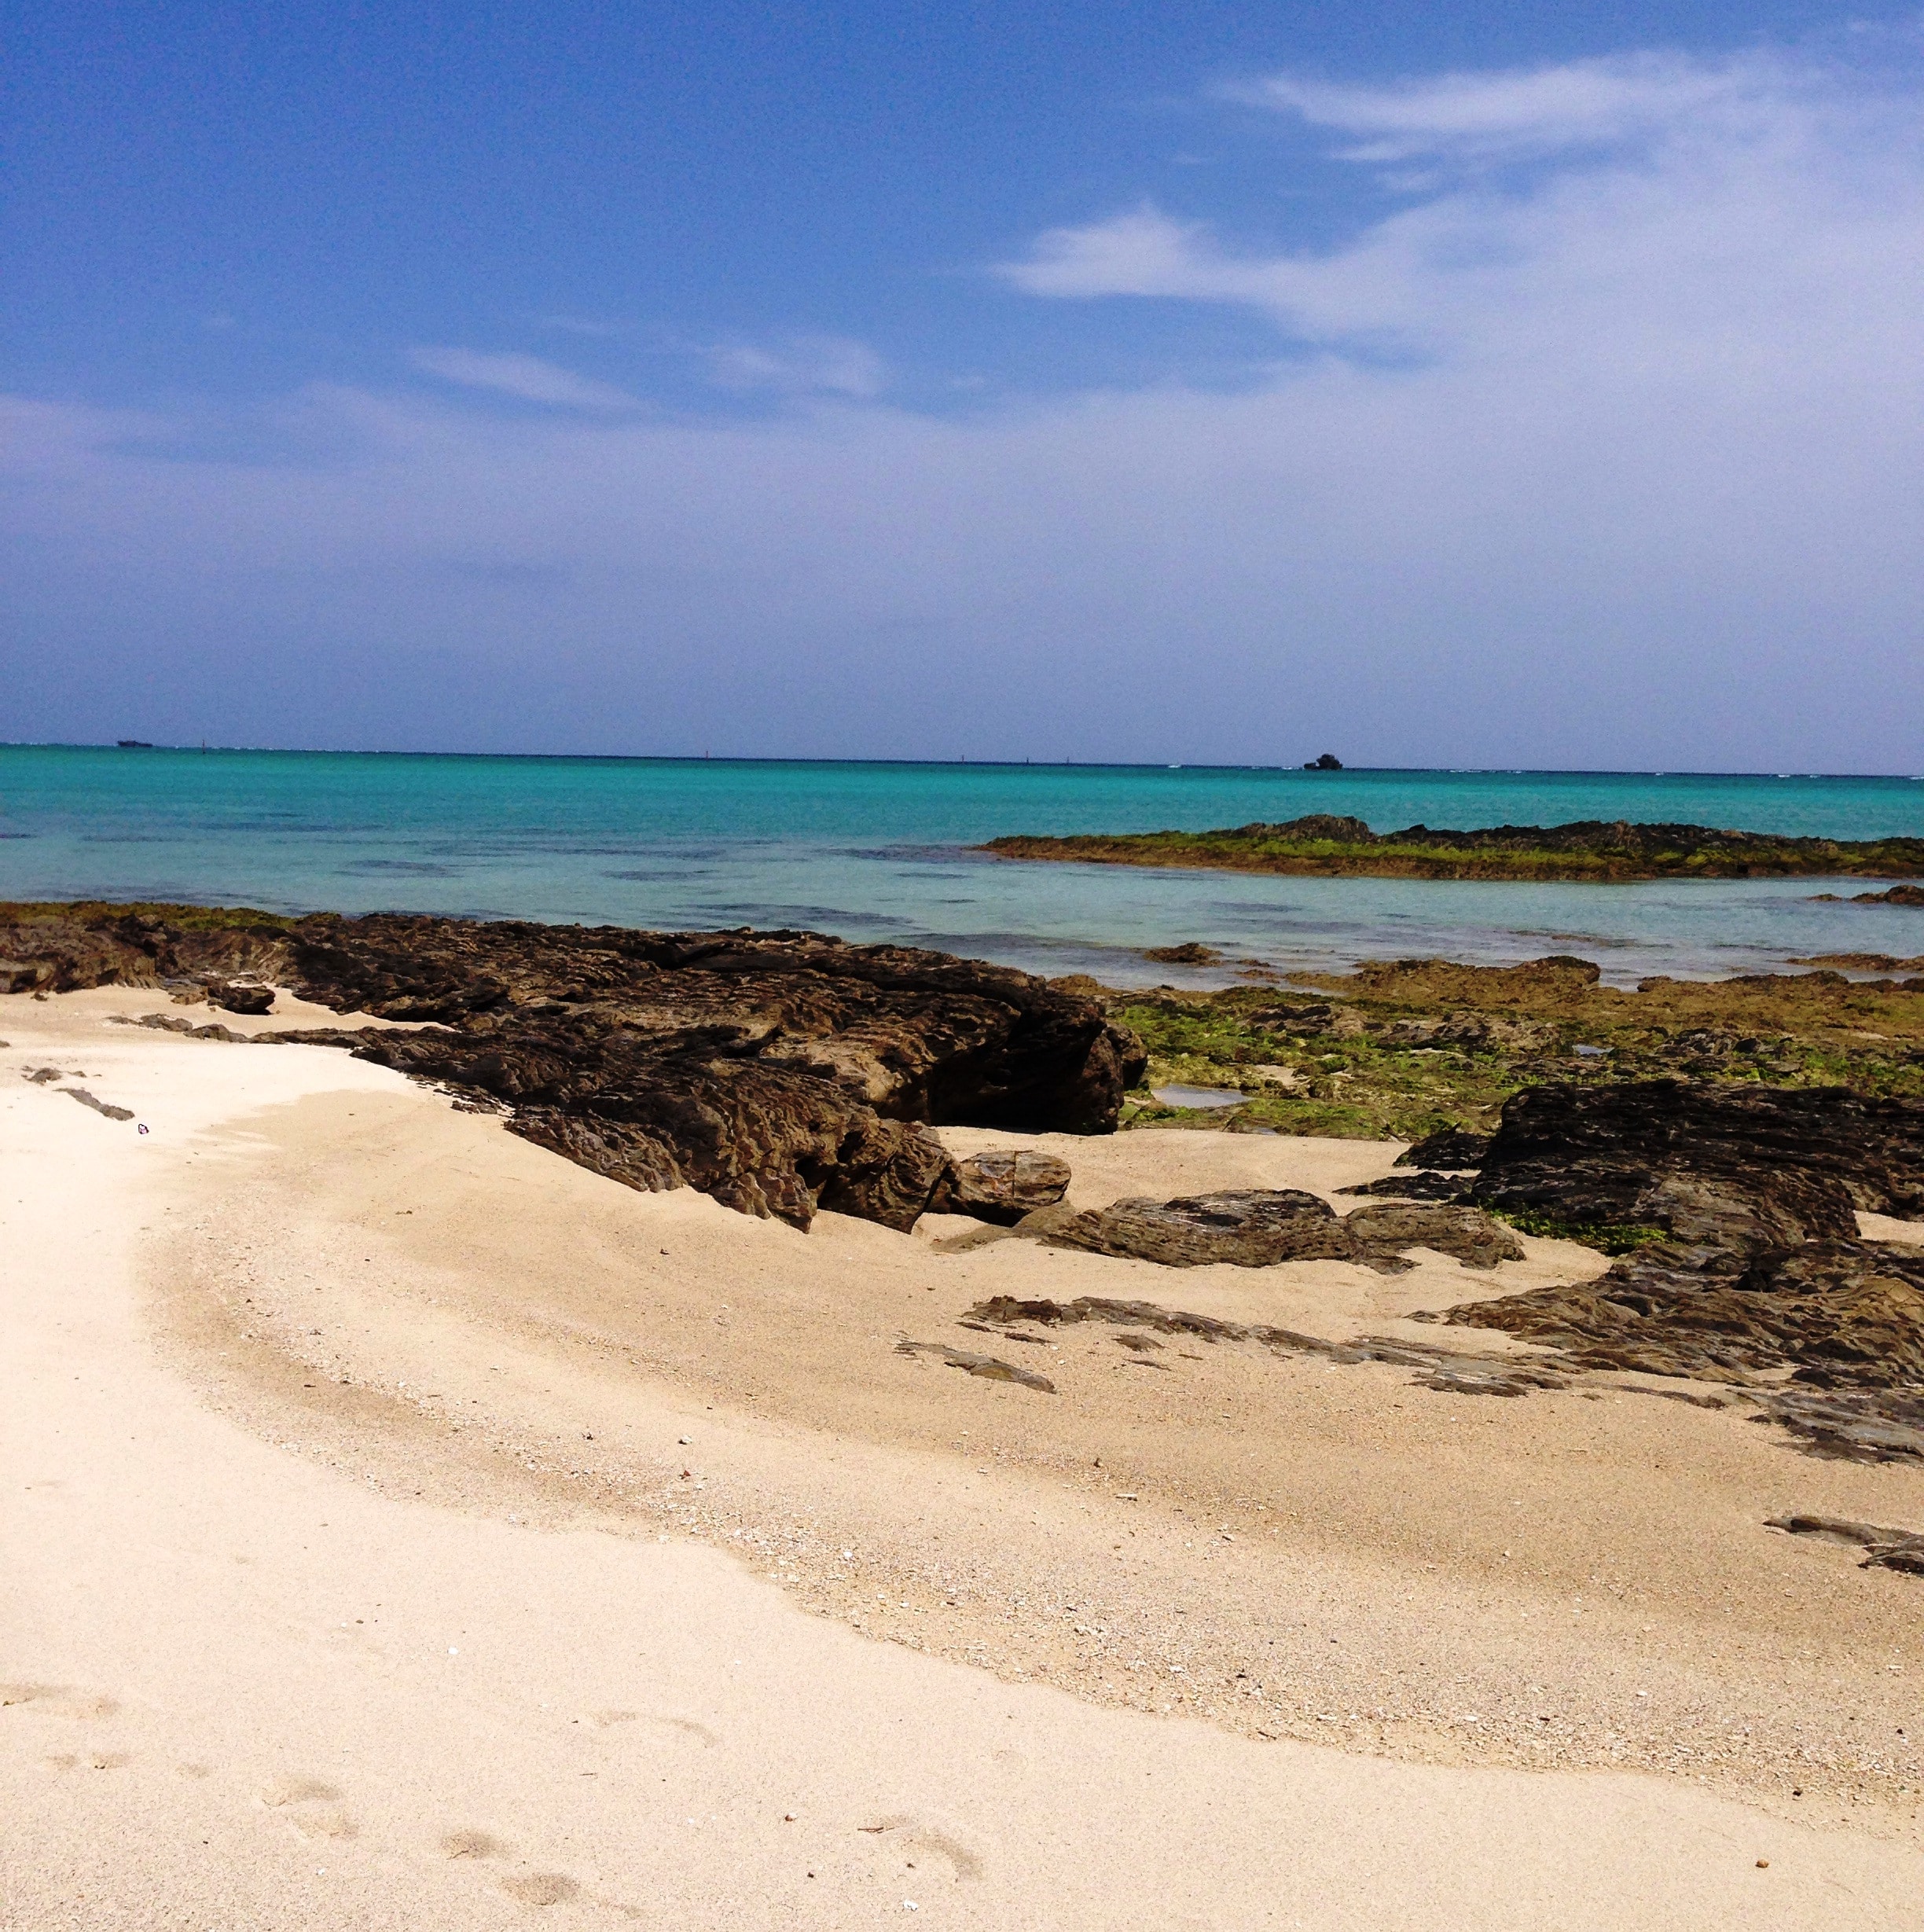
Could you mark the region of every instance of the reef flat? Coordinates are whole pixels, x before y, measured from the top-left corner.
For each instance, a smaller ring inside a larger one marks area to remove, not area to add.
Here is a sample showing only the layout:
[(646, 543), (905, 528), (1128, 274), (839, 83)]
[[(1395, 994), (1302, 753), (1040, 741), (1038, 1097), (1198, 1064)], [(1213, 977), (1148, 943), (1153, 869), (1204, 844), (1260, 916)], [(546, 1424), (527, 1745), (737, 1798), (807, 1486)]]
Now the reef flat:
[(1317, 814), (1291, 821), (1199, 832), (1169, 830), (1133, 834), (1000, 837), (979, 849), (1002, 858), (1243, 871), (1288, 875), (1556, 882), (1619, 883), (1669, 878), (1855, 877), (1924, 880), (1924, 839), (1896, 838), (1860, 841), (1788, 836), (1687, 825), (1581, 821), (1550, 827), (1505, 825), (1473, 830), (1434, 828), (1419, 825), (1379, 834), (1355, 817)]

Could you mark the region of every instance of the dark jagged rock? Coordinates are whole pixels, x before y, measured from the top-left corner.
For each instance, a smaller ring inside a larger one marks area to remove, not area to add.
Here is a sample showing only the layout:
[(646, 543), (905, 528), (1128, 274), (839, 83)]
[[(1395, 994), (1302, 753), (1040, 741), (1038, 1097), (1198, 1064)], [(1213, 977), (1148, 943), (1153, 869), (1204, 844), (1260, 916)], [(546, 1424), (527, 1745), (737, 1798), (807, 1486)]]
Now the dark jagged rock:
[(1924, 1102), (1867, 1097), (1845, 1089), (1783, 1089), (1664, 1081), (1610, 1086), (1549, 1085), (1526, 1089), (1508, 1100), (1472, 1194), (1478, 1203), (1507, 1211), (1539, 1214), (1573, 1225), (1632, 1224), (1660, 1227), (1681, 1241), (1746, 1252), (1791, 1247), (1807, 1240), (1855, 1236), (1856, 1208), (1907, 1216), (1924, 1212)]
[[(1849, 895), (1852, 902), (1871, 904), (1882, 903), (1912, 907), (1924, 907), (1924, 885), (1906, 883), (1894, 886), (1884, 891), (1862, 893)], [(1842, 896), (1831, 892), (1814, 895), (1815, 900), (1836, 902)]]
[(1488, 1155), (1491, 1137), (1458, 1127), (1442, 1128), (1413, 1145), (1396, 1159), (1394, 1165), (1426, 1170), (1468, 1170), (1480, 1168)]
[(1425, 1172), (1406, 1175), (1393, 1175), (1338, 1191), (1343, 1195), (1416, 1201), (1445, 1203), (1467, 1202), (1471, 1176), (1459, 1174)]
[(1759, 1420), (1778, 1424), (1802, 1442), (1808, 1453), (1827, 1459), (1878, 1464), (1924, 1459), (1924, 1394), (1887, 1390), (1819, 1391), (1803, 1387), (1753, 1390), (1749, 1395), (1761, 1411)]
[(1489, 1215), (1470, 1207), (1382, 1201), (1358, 1208), (1345, 1216), (1341, 1225), (1353, 1241), (1358, 1258), (1402, 1255), (1409, 1247), (1419, 1247), (1453, 1258), (1468, 1268), (1491, 1269), (1504, 1261), (1522, 1259), (1525, 1251), (1513, 1233)]
[[(1782, 836), (1681, 824), (1579, 821), (1548, 827), (1507, 825), (1470, 829), (1432, 828), (1421, 824), (1380, 834), (1354, 817), (1316, 814), (1281, 823), (1257, 821), (1234, 828), (1062, 836), (1007, 836), (981, 848), (1004, 858), (1228, 869), (1285, 874), (1607, 881), (1665, 877), (1764, 877), (1838, 876), (1911, 880), (1924, 874), (1924, 839), (1907, 836), (1856, 842)], [(1888, 897), (1905, 904), (1896, 895), (1920, 888), (1899, 887)]]
[(1220, 950), (1199, 942), (1191, 941), (1163, 947), (1144, 948), (1140, 956), (1151, 963), (1205, 965), (1217, 962), (1224, 957)]
[(1013, 1226), (1028, 1214), (1061, 1202), (1073, 1177), (1069, 1163), (1057, 1157), (1030, 1150), (990, 1151), (954, 1161), (951, 1174), (932, 1204), (938, 1210), (960, 1214), (1001, 1225)]
[(210, 1004), (225, 1011), (240, 1016), (263, 1016), (271, 1012), (277, 996), (274, 986), (257, 983), (218, 983), (208, 985), (206, 995)]
[(79, 1088), (59, 1089), (68, 1096), (108, 1119), (117, 1122), (130, 1121), (134, 1118), (132, 1110), (103, 1101), (86, 1089)]
[(908, 1227), (947, 1181), (952, 1163), (917, 1122), (1080, 1133), (1113, 1130), (1123, 1094), (1144, 1069), (1140, 1045), (1092, 1001), (1012, 969), (898, 946), (854, 946), (809, 932), (675, 934), (394, 915), (289, 920), (244, 911), (89, 905), (0, 907), (0, 949), (22, 990), (62, 990), (105, 984), (226, 988), (237, 978), (283, 986), (337, 1012), (417, 1023), (417, 1029), (275, 1035), (347, 1045), (363, 1057), (511, 1107), (512, 1130), (633, 1186), (694, 1185), (747, 1212), (773, 1214), (804, 1227), (820, 1207)]
[(1788, 1367), (1797, 1383), (1827, 1390), (1924, 1387), (1924, 1251), (1873, 1242), (1838, 1240), (1747, 1257), (1718, 1247), (1666, 1243), (1639, 1249), (1592, 1283), (1548, 1287), (1516, 1296), (1461, 1305), (1431, 1319), (1498, 1330), (1566, 1350), (1571, 1365), (1740, 1383)]

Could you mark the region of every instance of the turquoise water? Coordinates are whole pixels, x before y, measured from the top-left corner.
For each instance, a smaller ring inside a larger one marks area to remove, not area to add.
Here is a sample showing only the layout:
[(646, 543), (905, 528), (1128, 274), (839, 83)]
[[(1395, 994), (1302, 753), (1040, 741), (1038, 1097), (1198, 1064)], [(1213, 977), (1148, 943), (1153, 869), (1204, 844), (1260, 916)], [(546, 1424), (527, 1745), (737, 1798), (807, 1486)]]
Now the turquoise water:
[(1924, 783), (1910, 778), (1447, 772), (1306, 773), (1274, 769), (621, 760), (0, 747), (0, 898), (159, 898), (252, 905), (276, 910), (391, 909), (666, 927), (793, 926), (980, 954), (1050, 974), (1086, 970), (1116, 982), (1207, 983), (1221, 974), (1147, 965), (1139, 949), (1193, 938), (1283, 968), (1346, 966), (1361, 958), (1434, 953), (1492, 961), (1573, 951), (1597, 959), (1619, 983), (1655, 972), (1720, 975), (1837, 949), (1924, 954), (1924, 911), (1812, 902), (1815, 892), (1863, 891), (1863, 882), (1676, 882), (1616, 887), (1298, 879), (994, 861), (965, 849), (1000, 833), (1202, 828), (1325, 811), (1354, 814), (1379, 829), (1631, 818), (1851, 838), (1924, 833)]

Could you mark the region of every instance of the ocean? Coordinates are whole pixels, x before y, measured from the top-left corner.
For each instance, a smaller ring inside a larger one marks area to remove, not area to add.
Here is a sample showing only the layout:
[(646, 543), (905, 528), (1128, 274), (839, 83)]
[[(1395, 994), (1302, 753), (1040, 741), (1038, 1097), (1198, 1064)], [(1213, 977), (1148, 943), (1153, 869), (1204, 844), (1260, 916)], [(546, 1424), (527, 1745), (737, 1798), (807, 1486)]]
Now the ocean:
[[(0, 747), (0, 898), (170, 899), (288, 911), (394, 909), (679, 928), (795, 927), (981, 956), (1049, 975), (1087, 972), (1114, 984), (1221, 984), (1236, 964), (1256, 960), (1282, 970), (1344, 968), (1366, 958), (1432, 955), (1500, 964), (1559, 952), (1595, 958), (1614, 984), (1661, 972), (1713, 977), (1838, 950), (1924, 955), (1924, 910), (1816, 902), (1818, 892), (1866, 891), (1867, 881), (1674, 881), (1616, 886), (1287, 878), (992, 860), (968, 849), (996, 835), (1212, 828), (1324, 811), (1357, 815), (1378, 830), (1627, 818), (1846, 838), (1924, 834), (1924, 781), (1907, 777), (1440, 771), (679, 760)], [(1141, 949), (1194, 939), (1224, 950), (1229, 968), (1180, 968), (1145, 962)]]

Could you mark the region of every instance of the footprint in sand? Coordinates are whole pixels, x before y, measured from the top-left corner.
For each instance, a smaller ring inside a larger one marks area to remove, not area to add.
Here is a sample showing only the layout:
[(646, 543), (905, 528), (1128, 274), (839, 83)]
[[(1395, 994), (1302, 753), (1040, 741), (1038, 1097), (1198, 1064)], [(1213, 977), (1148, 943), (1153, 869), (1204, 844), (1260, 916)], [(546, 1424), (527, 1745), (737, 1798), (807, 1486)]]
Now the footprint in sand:
[(564, 1873), (538, 1871), (509, 1876), (500, 1880), (501, 1890), (520, 1903), (533, 1907), (545, 1907), (559, 1903), (576, 1896), (581, 1890), (577, 1882)]
[(712, 1748), (719, 1744), (719, 1737), (710, 1728), (694, 1720), (657, 1713), (645, 1713), (629, 1710), (604, 1710), (591, 1713), (593, 1723), (602, 1728), (641, 1721), (677, 1730), (698, 1739), (704, 1746)]
[(358, 1823), (348, 1814), (336, 1807), (342, 1794), (337, 1788), (321, 1780), (300, 1774), (286, 1774), (271, 1781), (260, 1793), (261, 1803), (268, 1809), (283, 1812), (291, 1824), (306, 1837), (336, 1839), (351, 1838), (358, 1834)]
[(68, 1686), (30, 1682), (0, 1683), (0, 1707), (31, 1706), (42, 1713), (86, 1721), (105, 1718), (116, 1714), (120, 1707), (118, 1701), (109, 1696)]
[(441, 1850), (450, 1859), (467, 1858), (487, 1859), (505, 1856), (509, 1847), (484, 1831), (464, 1828), (447, 1833), (440, 1842)]
[(950, 1833), (905, 1816), (894, 1816), (857, 1829), (903, 1858), (905, 1864), (920, 1868), (928, 1860), (946, 1862), (953, 1878), (958, 1882), (979, 1879), (983, 1871), (983, 1859)]

